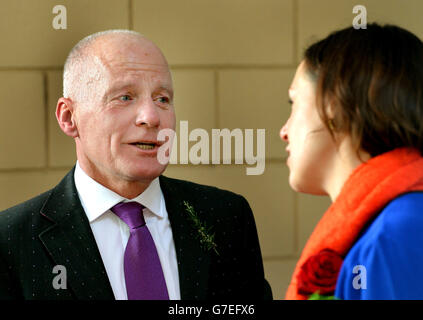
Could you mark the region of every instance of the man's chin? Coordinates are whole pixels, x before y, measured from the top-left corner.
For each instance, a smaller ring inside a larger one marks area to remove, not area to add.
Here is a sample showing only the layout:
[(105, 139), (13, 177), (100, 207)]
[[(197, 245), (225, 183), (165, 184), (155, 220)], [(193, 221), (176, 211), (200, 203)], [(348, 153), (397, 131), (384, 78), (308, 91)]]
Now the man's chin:
[(151, 168), (142, 167), (140, 168), (134, 168), (134, 167), (129, 170), (130, 171), (128, 175), (134, 180), (139, 181), (151, 181), (155, 179), (161, 175), (165, 170), (167, 166), (159, 166), (161, 167)]

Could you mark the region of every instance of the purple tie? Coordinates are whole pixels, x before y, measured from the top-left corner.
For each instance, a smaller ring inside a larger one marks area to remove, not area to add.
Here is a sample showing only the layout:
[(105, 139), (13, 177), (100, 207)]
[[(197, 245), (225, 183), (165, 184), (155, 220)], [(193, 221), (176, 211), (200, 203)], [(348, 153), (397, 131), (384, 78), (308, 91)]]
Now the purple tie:
[(110, 209), (130, 227), (130, 236), (124, 254), (124, 268), (126, 287), (128, 296), (128, 300), (169, 300), (166, 284), (160, 262), (154, 242), (144, 220), (143, 212), (144, 206), (136, 202), (129, 202), (125, 203), (119, 203)]

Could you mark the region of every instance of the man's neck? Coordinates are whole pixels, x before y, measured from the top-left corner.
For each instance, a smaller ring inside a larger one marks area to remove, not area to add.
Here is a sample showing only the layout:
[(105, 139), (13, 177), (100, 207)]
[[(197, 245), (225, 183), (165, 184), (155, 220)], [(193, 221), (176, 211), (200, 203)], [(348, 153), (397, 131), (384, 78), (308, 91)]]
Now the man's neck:
[(114, 192), (127, 199), (132, 199), (136, 197), (142, 193), (148, 188), (152, 181), (149, 179), (133, 181), (119, 176), (111, 176), (103, 173), (95, 167), (91, 166), (84, 166), (84, 164), (78, 161), (78, 164), (83, 171), (91, 178), (106, 188)]

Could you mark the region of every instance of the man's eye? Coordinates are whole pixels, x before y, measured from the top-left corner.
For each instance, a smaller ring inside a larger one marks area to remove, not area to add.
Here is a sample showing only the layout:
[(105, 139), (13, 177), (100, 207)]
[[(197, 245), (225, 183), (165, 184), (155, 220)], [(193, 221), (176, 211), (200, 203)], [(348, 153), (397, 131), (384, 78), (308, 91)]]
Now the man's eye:
[(157, 99), (160, 103), (165, 103), (163, 104), (169, 103), (169, 98), (167, 97), (160, 97)]
[(128, 95), (122, 95), (124, 96), (120, 96), (119, 99), (119, 100), (124, 101), (130, 101), (131, 99), (132, 98)]

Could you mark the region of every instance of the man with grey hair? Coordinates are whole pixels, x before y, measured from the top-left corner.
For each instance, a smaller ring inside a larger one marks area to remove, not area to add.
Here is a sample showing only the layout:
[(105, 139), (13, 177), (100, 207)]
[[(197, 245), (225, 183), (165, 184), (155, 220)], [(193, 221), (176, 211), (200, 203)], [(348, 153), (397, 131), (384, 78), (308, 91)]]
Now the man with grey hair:
[(160, 130), (175, 129), (175, 112), (173, 104), (173, 86), (168, 64), (158, 47), (140, 34), (125, 30), (114, 30), (94, 34), (80, 41), (71, 51), (64, 67), (63, 96), (57, 102), (56, 117), (61, 130), (75, 141), (77, 161), (75, 166), (56, 187), (26, 202), (0, 213), (0, 299), (63, 299), (198, 300), (230, 298), (241, 299), (272, 299), (271, 289), (264, 277), (263, 265), (255, 223), (250, 207), (243, 197), (230, 192), (185, 181), (168, 178), (162, 175), (166, 167), (157, 157), (162, 142), (157, 139)]

